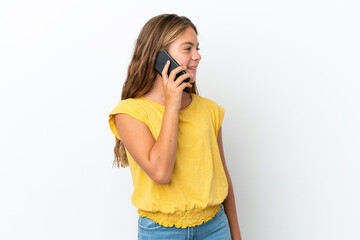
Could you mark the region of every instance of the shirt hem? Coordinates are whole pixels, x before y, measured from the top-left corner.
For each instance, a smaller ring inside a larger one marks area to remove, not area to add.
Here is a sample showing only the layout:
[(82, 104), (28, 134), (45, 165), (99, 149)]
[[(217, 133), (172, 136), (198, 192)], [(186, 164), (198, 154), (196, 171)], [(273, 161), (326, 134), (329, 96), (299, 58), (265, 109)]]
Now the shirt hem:
[(185, 212), (177, 212), (173, 214), (169, 214), (158, 212), (150, 212), (139, 209), (137, 211), (140, 216), (149, 218), (159, 224), (165, 227), (171, 227), (175, 226), (177, 228), (181, 228), (194, 227), (205, 223), (213, 218), (220, 209), (221, 204), (213, 206), (209, 206), (204, 209), (196, 209), (195, 211)]

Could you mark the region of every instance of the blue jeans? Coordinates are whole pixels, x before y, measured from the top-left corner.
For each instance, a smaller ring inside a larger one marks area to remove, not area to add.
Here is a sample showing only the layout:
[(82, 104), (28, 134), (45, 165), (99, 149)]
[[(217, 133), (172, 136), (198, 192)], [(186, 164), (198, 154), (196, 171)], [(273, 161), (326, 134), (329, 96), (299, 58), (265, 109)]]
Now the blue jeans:
[(227, 217), (222, 203), (220, 209), (211, 220), (194, 227), (181, 228), (171, 227), (165, 227), (148, 218), (139, 215), (138, 226), (138, 239), (141, 240), (207, 240), (231, 240), (231, 236), (230, 229)]

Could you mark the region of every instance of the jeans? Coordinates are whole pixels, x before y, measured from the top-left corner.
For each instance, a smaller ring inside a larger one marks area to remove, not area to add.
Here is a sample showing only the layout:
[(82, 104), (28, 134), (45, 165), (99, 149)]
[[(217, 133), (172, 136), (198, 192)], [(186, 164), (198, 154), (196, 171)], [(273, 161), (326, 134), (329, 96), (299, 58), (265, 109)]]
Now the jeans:
[(165, 227), (148, 218), (139, 215), (138, 226), (138, 239), (141, 240), (207, 240), (231, 240), (231, 236), (230, 229), (227, 216), (224, 210), (224, 206), (221, 204), (220, 210), (216, 213), (214, 217), (210, 220), (197, 226), (184, 228), (169, 227)]

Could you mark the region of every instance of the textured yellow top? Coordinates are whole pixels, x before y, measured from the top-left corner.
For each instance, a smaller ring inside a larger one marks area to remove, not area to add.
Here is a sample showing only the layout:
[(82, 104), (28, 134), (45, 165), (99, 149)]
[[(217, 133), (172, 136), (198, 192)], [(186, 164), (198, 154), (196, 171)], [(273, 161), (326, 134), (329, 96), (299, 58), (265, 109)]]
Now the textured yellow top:
[[(175, 164), (169, 184), (162, 185), (155, 182), (142, 170), (126, 149), (133, 182), (134, 189), (131, 200), (134, 206), (138, 208), (138, 212), (141, 216), (150, 218), (161, 225), (169, 227), (173, 226), (185, 228), (189, 226), (196, 226), (211, 219), (220, 208), (221, 204), (228, 195), (228, 183), (221, 159), (217, 141), (218, 132), (223, 120), (225, 109), (212, 100), (195, 94), (191, 94), (192, 102), (186, 109), (179, 111), (178, 138)], [(159, 135), (164, 111), (164, 106), (143, 97), (126, 99), (119, 102), (109, 115), (109, 123), (112, 133), (119, 138), (116, 128), (114, 114), (125, 113), (145, 123), (149, 128), (154, 138), (157, 139)]]

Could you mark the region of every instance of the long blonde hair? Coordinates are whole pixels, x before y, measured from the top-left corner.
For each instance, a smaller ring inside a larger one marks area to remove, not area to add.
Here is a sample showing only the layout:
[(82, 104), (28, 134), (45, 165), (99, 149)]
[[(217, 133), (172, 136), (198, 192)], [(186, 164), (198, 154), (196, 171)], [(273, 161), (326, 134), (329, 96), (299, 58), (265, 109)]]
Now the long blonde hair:
[[(128, 67), (127, 77), (123, 85), (121, 99), (136, 98), (141, 96), (149, 91), (154, 83), (157, 75), (157, 73), (154, 67), (155, 58), (158, 51), (168, 50), (171, 43), (175, 41), (188, 27), (192, 27), (197, 34), (197, 30), (194, 24), (187, 17), (174, 14), (161, 14), (150, 19), (143, 27), (137, 39), (131, 61)], [(120, 166), (124, 168), (129, 165), (124, 146), (121, 140), (115, 137), (115, 141), (114, 154), (115, 158), (113, 164), (119, 168)], [(192, 88), (185, 88), (185, 92), (199, 94), (195, 83), (194, 81)]]

